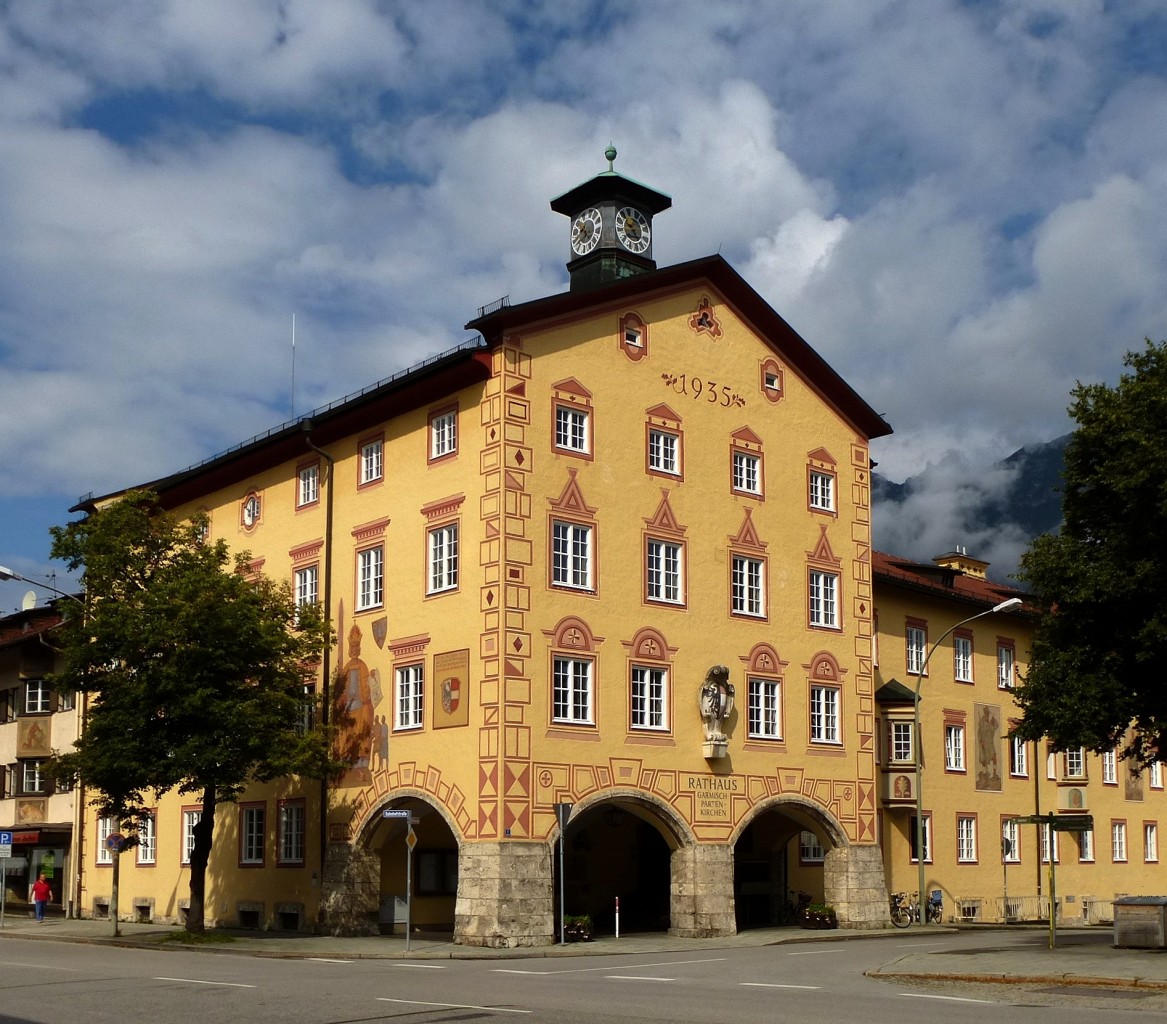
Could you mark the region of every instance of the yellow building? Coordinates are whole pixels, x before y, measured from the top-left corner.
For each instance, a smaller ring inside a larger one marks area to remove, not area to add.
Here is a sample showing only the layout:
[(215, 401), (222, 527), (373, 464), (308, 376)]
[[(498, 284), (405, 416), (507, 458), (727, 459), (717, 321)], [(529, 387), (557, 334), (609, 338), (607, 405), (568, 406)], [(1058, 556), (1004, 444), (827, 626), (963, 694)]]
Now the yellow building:
[[(791, 888), (830, 900), (843, 924), (882, 927), (888, 914), (877, 822), (869, 442), (890, 428), (719, 256), (658, 270), (652, 258), (653, 219), (670, 198), (617, 173), (609, 168), (551, 203), (571, 224), (571, 291), (517, 306), (495, 303), (467, 325), (479, 335), (463, 346), (193, 468), (150, 484), (171, 509), (209, 513), (212, 535), (251, 553), (255, 569), (289, 582), (300, 600), (325, 602), (339, 638), (322, 674), (323, 709), (352, 768), (326, 788), (292, 781), (250, 791), (235, 811), (220, 809), (208, 879), (208, 921), (355, 931), (401, 927), (408, 888), (413, 925), (451, 928), (463, 943), (520, 945), (552, 942), (561, 886), (568, 914), (589, 913), (598, 927), (653, 928), (706, 936), (783, 919)], [(170, 796), (159, 804), (150, 861), (121, 873), (122, 900), (161, 920), (181, 918), (186, 884), (183, 856), (197, 808)], [(108, 899), (107, 857), (89, 848), (84, 869), (87, 908)], [(557, 808), (571, 805), (560, 878)]]
[[(876, 552), (873, 561), (877, 631), (876, 674), (879, 707), (881, 835), (889, 891), (913, 892), (919, 887), (916, 833), (917, 800), (923, 807), (926, 892), (940, 891), (945, 919), (986, 922), (1048, 918), (1051, 882), (1061, 920), (1090, 924), (1110, 919), (1115, 896), (1158, 892), (1158, 820), (1167, 813), (1161, 764), (1137, 775), (1113, 752), (1100, 756), (1080, 750), (1054, 753), (1046, 744), (1024, 743), (1009, 734), (1021, 715), (1011, 692), (1025, 674), (1034, 614), (1024, 607), (992, 615), (989, 610), (1021, 592), (986, 579), (987, 564), (957, 550), (925, 564)], [(914, 702), (920, 692), (920, 726), (924, 747), (922, 781), (917, 773)], [(1092, 818), (1090, 830), (1060, 831), (1082, 814)]]

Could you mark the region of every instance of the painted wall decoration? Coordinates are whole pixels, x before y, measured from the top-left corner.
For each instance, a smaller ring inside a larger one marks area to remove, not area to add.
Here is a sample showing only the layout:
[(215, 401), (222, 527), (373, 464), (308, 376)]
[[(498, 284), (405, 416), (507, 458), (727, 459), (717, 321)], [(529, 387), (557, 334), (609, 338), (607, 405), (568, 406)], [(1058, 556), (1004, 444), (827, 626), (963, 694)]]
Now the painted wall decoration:
[(51, 752), (51, 734), (50, 717), (38, 717), (18, 718), (17, 746), (17, 757), (28, 757), (49, 756)]
[(469, 725), (469, 689), (470, 655), (469, 648), (455, 651), (434, 654), (432, 678), (434, 690), (432, 702), (433, 714), (433, 725), (435, 729)]
[(1000, 706), (974, 703), (974, 719), (976, 762), (976, 790), (998, 792), (1002, 791), (1002, 779), (1000, 753), (1002, 735)]
[(361, 658), (362, 631), (354, 624), (348, 636), (349, 659), (344, 665), (336, 684), (334, 696), (333, 721), (336, 728), (335, 752), (338, 757), (350, 764), (337, 784), (342, 787), (366, 785), (371, 781), (370, 763), (372, 756), (375, 706), (373, 700), (368, 666)]

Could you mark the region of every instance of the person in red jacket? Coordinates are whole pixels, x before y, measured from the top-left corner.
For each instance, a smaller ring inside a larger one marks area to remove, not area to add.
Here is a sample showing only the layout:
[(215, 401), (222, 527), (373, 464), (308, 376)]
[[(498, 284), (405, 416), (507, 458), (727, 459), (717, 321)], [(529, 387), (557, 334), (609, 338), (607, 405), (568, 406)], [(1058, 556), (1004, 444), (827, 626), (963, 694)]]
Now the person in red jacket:
[(35, 909), (35, 918), (38, 923), (44, 923), (44, 916), (46, 904), (52, 897), (51, 887), (42, 872), (31, 888)]

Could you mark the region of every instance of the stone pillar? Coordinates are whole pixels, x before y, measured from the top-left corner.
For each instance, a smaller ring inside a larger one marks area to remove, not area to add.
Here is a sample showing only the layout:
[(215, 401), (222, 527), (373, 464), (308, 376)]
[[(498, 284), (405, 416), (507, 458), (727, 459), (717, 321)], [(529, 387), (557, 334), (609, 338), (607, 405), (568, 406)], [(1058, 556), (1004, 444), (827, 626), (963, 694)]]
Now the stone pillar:
[(462, 944), (495, 948), (507, 948), (549, 945), (554, 941), (553, 922), (554, 903), (551, 847), (543, 842), (505, 841), (465, 843), (460, 848), (454, 940)]
[(347, 845), (334, 844), (329, 846), (325, 864), (320, 907), (320, 927), (326, 933), (338, 936), (374, 935), (379, 933), (380, 885), (381, 864), (378, 854), (362, 849), (355, 849)]
[(881, 847), (877, 845), (836, 847), (827, 851), (824, 866), (825, 901), (834, 907), (840, 927), (860, 929), (882, 929), (890, 924), (889, 899), (884, 872)]
[(681, 847), (673, 851), (671, 858), (670, 911), (671, 917), (670, 934), (685, 937), (716, 937), (736, 934), (735, 906), (733, 888), (734, 869), (733, 846), (718, 844), (699, 844)]

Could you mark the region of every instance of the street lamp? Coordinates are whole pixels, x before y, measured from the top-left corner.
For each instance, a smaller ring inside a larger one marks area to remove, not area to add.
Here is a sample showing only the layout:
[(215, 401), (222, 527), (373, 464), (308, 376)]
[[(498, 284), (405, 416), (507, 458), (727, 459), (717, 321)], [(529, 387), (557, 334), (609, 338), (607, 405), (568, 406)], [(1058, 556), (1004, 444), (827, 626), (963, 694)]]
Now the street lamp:
[(74, 594), (59, 589), (54, 586), (26, 577), (0, 564), (0, 582), (11, 581), (18, 581), (25, 582), (37, 587), (51, 591), (56, 594), (73, 600), (80, 604), (85, 604), (82, 600)]
[(1022, 599), (1015, 597), (999, 603), (991, 608), (963, 619), (950, 627), (931, 645), (917, 675), (914, 706), (914, 730), (917, 746), (916, 755), (916, 849), (918, 864), (918, 887), (917, 904), (918, 922), (921, 927), (927, 923), (926, 878), (922, 789), (923, 759), (923, 740), (920, 718), (920, 690), (930, 659), (943, 641), (957, 629), (981, 617), (1013, 609), (1021, 605)]

